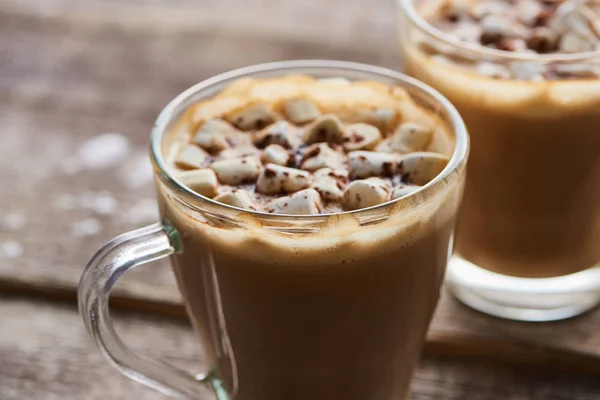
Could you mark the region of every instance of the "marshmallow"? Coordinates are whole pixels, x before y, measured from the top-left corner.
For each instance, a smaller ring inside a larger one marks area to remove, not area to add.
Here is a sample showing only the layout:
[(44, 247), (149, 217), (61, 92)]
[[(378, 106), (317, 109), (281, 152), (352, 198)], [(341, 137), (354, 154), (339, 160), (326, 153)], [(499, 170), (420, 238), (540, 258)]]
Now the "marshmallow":
[(354, 123), (346, 127), (344, 138), (344, 148), (348, 151), (360, 150), (365, 149), (370, 149), (376, 146), (381, 139), (381, 134), (378, 128), (372, 125), (365, 123)]
[(566, 32), (561, 38), (559, 42), (559, 47), (561, 51), (567, 53), (571, 53), (586, 52), (595, 50), (597, 44), (582, 36), (575, 32)]
[(306, 99), (292, 99), (288, 100), (283, 103), (283, 111), (285, 115), (288, 120), (295, 124), (302, 124), (307, 123), (312, 121), (321, 115), (319, 110), (314, 103)]
[(309, 144), (320, 142), (339, 143), (343, 140), (343, 128), (340, 120), (336, 115), (328, 114), (318, 118), (304, 128), (302, 135), (302, 139), (304, 143)]
[(582, 38), (592, 42), (596, 41), (600, 37), (600, 32), (596, 32), (593, 26), (594, 22), (597, 18), (593, 10), (586, 5), (578, 2), (569, 1), (565, 1), (557, 8), (553, 18), (549, 22), (548, 27), (554, 30), (560, 35), (566, 35), (570, 33), (574, 34)]
[(480, 26), (482, 31), (480, 40), (484, 45), (496, 42), (508, 37), (517, 36), (516, 34), (517, 26), (504, 16), (495, 14), (489, 14), (481, 19)]
[(309, 171), (313, 171), (318, 169), (327, 167), (335, 169), (344, 167), (344, 155), (330, 147), (330, 145), (326, 143), (318, 143), (308, 147), (303, 156), (301, 163), (301, 168)]
[(231, 125), (225, 121), (221, 119), (216, 118), (212, 118), (205, 121), (200, 125), (196, 133), (217, 133), (234, 132), (238, 131)]
[(333, 170), (330, 168), (323, 168), (314, 172), (314, 178), (321, 178), (327, 176), (331, 177), (344, 184), (348, 182), (349, 176), (348, 171), (344, 169), (337, 169)]
[(348, 180), (348, 175), (346, 170), (333, 170), (330, 168), (322, 168), (315, 172), (313, 176), (313, 182), (311, 187), (318, 191), (322, 198), (329, 201), (340, 201), (342, 197), (343, 193), (342, 189)]
[(209, 169), (199, 169), (195, 170), (185, 171), (175, 175), (181, 182), (183, 184), (192, 190), (204, 196), (212, 198), (217, 195), (218, 183), (217, 178), (213, 170)]
[(218, 152), (228, 147), (228, 143), (222, 133), (216, 133), (198, 132), (191, 142), (197, 144), (205, 150), (212, 152)]
[(274, 122), (277, 118), (276, 114), (265, 105), (263, 104), (255, 104), (235, 112), (228, 117), (229, 121), (240, 129), (244, 130), (261, 129)]
[(421, 187), (422, 186), (409, 184), (410, 185), (400, 185), (394, 188), (391, 195), (391, 199), (393, 200), (407, 195), (421, 188)]
[(238, 132), (235, 128), (228, 123), (220, 119), (213, 118), (205, 121), (197, 130), (192, 142), (197, 144), (205, 150), (213, 153), (221, 151), (229, 146), (224, 133)]
[(294, 159), (293, 155), (288, 152), (285, 148), (277, 144), (271, 144), (265, 148), (262, 154), (261, 159), (264, 164), (268, 164), (269, 163), (286, 166), (289, 165), (293, 165)]
[(259, 173), (261, 164), (255, 157), (244, 157), (242, 158), (235, 158), (219, 160), (212, 163), (211, 167), (215, 172), (220, 182), (230, 185), (237, 185), (241, 183), (251, 182), (255, 181)]
[(469, 13), (473, 17), (477, 19), (481, 19), (489, 15), (498, 14), (503, 14), (510, 9), (510, 4), (506, 3), (506, 4), (502, 1), (495, 1), (491, 2), (485, 1), (472, 4), (472, 10), (469, 12), (470, 5), (469, 2), (462, 2), (461, 6), (464, 12), (459, 15), (469, 17)]
[(437, 176), (445, 167), (449, 160), (446, 156), (437, 153), (429, 152), (416, 152), (403, 155), (398, 165), (398, 170), (402, 175), (404, 180), (417, 185), (424, 185)]
[[(538, 20), (540, 15), (544, 12), (544, 9), (540, 2), (536, 0), (521, 0), (516, 3), (516, 13), (519, 21), (527, 26), (534, 26)], [(509, 9), (503, 10), (500, 12), (510, 11), (510, 3), (500, 3)]]
[(311, 215), (318, 214), (323, 207), (319, 193), (315, 189), (309, 188), (295, 193), (290, 196), (281, 197), (270, 202), (267, 207), (267, 212), (278, 214)]
[(366, 109), (359, 109), (351, 108), (351, 109), (340, 111), (338, 114), (341, 120), (348, 123), (358, 123), (360, 122), (369, 124), (377, 127), (380, 131), (384, 132), (388, 130), (396, 117), (396, 110), (384, 108)]
[(260, 172), (256, 185), (257, 191), (264, 194), (274, 194), (283, 192), (292, 193), (310, 186), (310, 174), (305, 171), (293, 168), (290, 168), (274, 164), (267, 164)]
[(286, 148), (289, 149), (295, 148), (299, 144), (298, 129), (286, 121), (278, 121), (262, 130), (255, 135), (253, 142), (256, 147), (260, 148), (264, 148), (272, 144), (277, 144)]
[(396, 171), (397, 162), (399, 158), (398, 155), (386, 153), (366, 151), (355, 151), (348, 154), (349, 164), (351, 172), (351, 176), (354, 178), (365, 178), (373, 176), (388, 176), (393, 175)]
[(408, 122), (399, 125), (391, 139), (391, 143), (390, 144), (392, 149), (397, 152), (406, 153), (425, 150), (431, 141), (433, 136), (433, 130), (430, 128), (417, 123)]
[(233, 191), (222, 193), (215, 197), (214, 200), (219, 202), (225, 204), (244, 209), (253, 210), (259, 210), (256, 204), (253, 200), (248, 192), (242, 189), (238, 189)]
[(194, 145), (186, 145), (179, 153), (175, 159), (175, 164), (182, 168), (202, 168), (205, 164), (208, 159), (209, 159), (209, 155), (205, 151), (198, 147)]
[(374, 151), (382, 153), (392, 153), (394, 152), (391, 146), (391, 138), (388, 138), (383, 140), (375, 147)]
[(357, 180), (350, 183), (345, 189), (343, 194), (342, 203), (344, 210), (356, 210), (381, 204), (389, 200), (389, 186), (383, 180), (375, 178), (376, 179), (370, 178), (372, 179)]

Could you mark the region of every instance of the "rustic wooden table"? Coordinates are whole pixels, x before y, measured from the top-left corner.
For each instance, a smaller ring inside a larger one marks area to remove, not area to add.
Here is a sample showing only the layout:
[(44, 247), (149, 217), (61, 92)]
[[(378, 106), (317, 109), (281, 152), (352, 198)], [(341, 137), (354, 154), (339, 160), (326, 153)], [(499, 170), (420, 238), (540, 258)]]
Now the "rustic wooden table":
[[(148, 399), (164, 398), (120, 376), (104, 361), (88, 340), (74, 306), (75, 288), (85, 262), (102, 243), (114, 235), (155, 221), (157, 216), (146, 150), (149, 130), (158, 111), (177, 93), (205, 77), (236, 67), (268, 61), (298, 58), (346, 59), (399, 68), (395, 34), (395, 15), (392, 0), (307, 0), (302, 2), (265, 0), (1, 0), (0, 9), (0, 293), (0, 400), (47, 399), (128, 399), (136, 396)], [(600, 397), (600, 311), (596, 311), (575, 320), (551, 324), (524, 324), (498, 320), (473, 312), (445, 296), (429, 334), (425, 357), (415, 379), (413, 399), (547, 399), (592, 400)], [(143, 351), (193, 370), (199, 370), (203, 358), (184, 317), (171, 271), (162, 263), (131, 272), (118, 286), (113, 303), (121, 333)]]

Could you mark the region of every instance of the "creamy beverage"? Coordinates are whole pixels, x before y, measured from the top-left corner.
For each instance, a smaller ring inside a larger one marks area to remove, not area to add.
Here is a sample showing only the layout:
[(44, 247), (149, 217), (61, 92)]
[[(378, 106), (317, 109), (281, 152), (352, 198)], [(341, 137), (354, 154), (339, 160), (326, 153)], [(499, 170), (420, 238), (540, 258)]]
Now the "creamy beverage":
[(192, 213), (160, 179), (157, 185), (162, 216), (178, 232), (180, 251), (172, 256), (174, 270), (190, 318), (201, 339), (209, 362), (233, 400), (404, 400), (440, 292), (461, 190), (463, 165), (442, 181), (431, 182), (445, 169), (458, 144), (449, 118), (440, 108), (400, 87), (372, 81), (352, 81), (341, 78), (318, 79), (302, 75), (286, 75), (274, 78), (246, 78), (235, 81), (214, 96), (191, 105), (173, 126), (161, 144), (168, 171), (191, 191), (213, 200), (209, 206)]
[[(410, 1), (401, 0), (405, 14), (401, 28), (401, 42), (407, 73), (439, 89), (458, 108), (473, 139), (463, 204), (459, 216), (456, 249), (458, 256), (483, 269), (507, 276), (525, 278), (561, 277), (594, 267), (600, 260), (600, 3), (593, 1), (482, 0), (462, 1), (415, 1), (417, 17), (410, 10)], [(531, 293), (548, 292), (540, 286)]]

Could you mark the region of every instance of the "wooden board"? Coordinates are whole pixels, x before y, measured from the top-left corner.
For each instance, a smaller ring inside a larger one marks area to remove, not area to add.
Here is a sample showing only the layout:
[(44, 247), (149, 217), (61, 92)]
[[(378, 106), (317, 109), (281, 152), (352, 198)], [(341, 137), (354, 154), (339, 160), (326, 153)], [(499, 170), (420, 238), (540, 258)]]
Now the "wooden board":
[[(276, 0), (243, 2), (231, 15), (218, 8), (209, 8), (210, 21), (185, 19), (185, 15), (204, 12), (204, 8), (186, 0), (180, 0), (171, 8), (171, 3), (157, 0), (115, 2), (60, 0), (47, 1), (42, 8), (35, 0), (4, 0), (0, 9), (0, 289), (73, 300), (79, 276), (87, 260), (105, 241), (119, 233), (156, 221), (147, 155), (148, 132), (159, 110), (176, 94), (199, 80), (232, 68), (266, 61), (299, 58), (323, 58), (344, 59), (397, 67), (394, 6), (387, 1), (316, 2), (306, 5), (307, 10), (281, 7)], [(428, 353), (479, 357), (493, 361), (524, 362), (600, 371), (600, 310), (573, 320), (548, 324), (531, 324), (503, 321), (474, 312), (446, 296), (440, 306), (429, 336)], [(115, 305), (171, 315), (184, 316), (173, 277), (165, 262), (132, 271), (117, 287)], [(80, 155), (87, 142), (97, 136), (115, 140), (111, 132), (129, 143), (122, 160), (110, 152), (92, 166), (82, 167)], [(273, 5), (262, 18), (277, 21), (278, 36), (250, 17), (259, 3)], [(296, 18), (301, 12), (318, 15), (313, 18)], [(331, 25), (322, 15), (334, 15)], [(145, 18), (132, 18), (135, 9)], [(373, 26), (378, 34), (365, 33)], [(334, 13), (342, 8), (343, 18)]]
[[(12, 297), (2, 296), (0, 300), (0, 321), (10, 323), (11, 335), (0, 335), (0, 398), (4, 400), (22, 400), (26, 399), (45, 400), (128, 400), (134, 398), (157, 400), (167, 398), (121, 376), (113, 369), (94, 346), (83, 328), (75, 307), (50, 304)], [(522, 367), (516, 369), (466, 362), (425, 358), (421, 363), (414, 378), (412, 400), (596, 400), (600, 394), (600, 387), (596, 376), (569, 373), (541, 372)], [(132, 313), (114, 313), (117, 330), (125, 342), (139, 352), (165, 361), (192, 372), (199, 372), (203, 367), (202, 355), (197, 341), (188, 325), (181, 321), (137, 315)], [(201, 400), (213, 399), (207, 394)]]

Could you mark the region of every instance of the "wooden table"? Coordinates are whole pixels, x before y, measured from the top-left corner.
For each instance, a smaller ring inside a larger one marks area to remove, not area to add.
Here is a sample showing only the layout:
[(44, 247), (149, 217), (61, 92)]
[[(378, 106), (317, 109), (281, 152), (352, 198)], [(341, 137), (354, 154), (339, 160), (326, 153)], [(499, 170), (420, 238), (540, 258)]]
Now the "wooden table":
[[(398, 68), (393, 0), (307, 0), (302, 2), (263, 0), (1, 0), (0, 9), (0, 293), (0, 400), (47, 399), (155, 399), (164, 398), (122, 377), (107, 364), (89, 342), (74, 307), (75, 287), (84, 264), (100, 245), (114, 235), (155, 221), (156, 215), (146, 153), (149, 128), (160, 109), (179, 91), (213, 74), (244, 65), (283, 59), (314, 58), (347, 59)], [(600, 311), (562, 323), (533, 325), (498, 320), (471, 311), (445, 295), (430, 332), (424, 361), (415, 378), (413, 399), (574, 399), (600, 399)], [(122, 310), (116, 317), (125, 339), (135, 338), (141, 350), (193, 370), (201, 369), (202, 357), (183, 314), (173, 277), (165, 262), (131, 272), (117, 287), (113, 306)], [(81, 154), (96, 137), (124, 141), (122, 157), (111, 152), (91, 166), (82, 162)]]
[[(128, 400), (133, 399), (157, 400), (166, 398), (129, 380), (111, 368), (91, 343), (72, 304), (58, 304), (5, 295), (0, 300), (0, 319), (2, 323), (0, 339), (0, 400)], [(597, 377), (545, 371), (541, 372), (525, 367), (506, 367), (445, 359), (424, 358), (414, 380), (412, 400), (597, 400), (600, 393)], [(167, 361), (190, 371), (199, 370), (202, 364), (202, 357), (195, 338), (185, 322), (130, 313), (115, 313), (117, 329), (126, 342), (141, 352)]]

